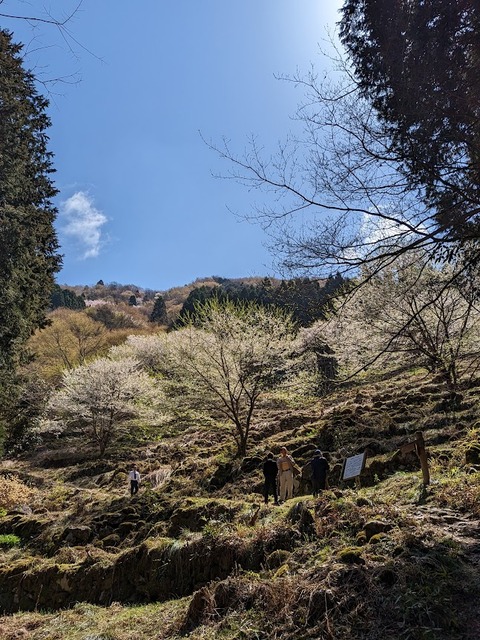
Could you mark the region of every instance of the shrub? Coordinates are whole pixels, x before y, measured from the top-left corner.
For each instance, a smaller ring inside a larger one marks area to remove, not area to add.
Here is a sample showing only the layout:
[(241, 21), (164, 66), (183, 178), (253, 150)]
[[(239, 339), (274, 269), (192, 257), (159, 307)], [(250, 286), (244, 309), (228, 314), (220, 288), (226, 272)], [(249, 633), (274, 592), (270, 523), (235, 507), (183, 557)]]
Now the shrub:
[(5, 549), (12, 548), (16, 546), (19, 546), (21, 541), (19, 537), (13, 534), (0, 534), (0, 548)]
[(5, 476), (0, 476), (0, 508), (4, 508), (8, 511), (20, 505), (30, 503), (37, 493), (36, 489), (29, 487), (16, 478), (10, 475)]

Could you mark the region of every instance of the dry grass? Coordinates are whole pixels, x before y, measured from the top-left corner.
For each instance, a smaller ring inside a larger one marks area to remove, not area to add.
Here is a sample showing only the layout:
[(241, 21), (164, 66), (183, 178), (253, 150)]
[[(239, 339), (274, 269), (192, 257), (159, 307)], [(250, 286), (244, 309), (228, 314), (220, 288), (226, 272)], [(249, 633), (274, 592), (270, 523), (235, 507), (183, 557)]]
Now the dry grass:
[(37, 612), (11, 615), (0, 618), (0, 639), (5, 640), (158, 640), (175, 637), (187, 604), (184, 599), (160, 604), (154, 604), (136, 607), (123, 606), (114, 602), (110, 607), (104, 608), (86, 604), (78, 604), (71, 609), (50, 614)]
[(480, 473), (469, 474), (459, 471), (448, 478), (444, 478), (435, 487), (435, 493), (436, 501), (441, 505), (462, 512), (471, 514), (480, 519)]
[(6, 475), (4, 476), (0, 476), (0, 507), (8, 511), (17, 508), (28, 506), (39, 494), (38, 490), (28, 486), (12, 475)]

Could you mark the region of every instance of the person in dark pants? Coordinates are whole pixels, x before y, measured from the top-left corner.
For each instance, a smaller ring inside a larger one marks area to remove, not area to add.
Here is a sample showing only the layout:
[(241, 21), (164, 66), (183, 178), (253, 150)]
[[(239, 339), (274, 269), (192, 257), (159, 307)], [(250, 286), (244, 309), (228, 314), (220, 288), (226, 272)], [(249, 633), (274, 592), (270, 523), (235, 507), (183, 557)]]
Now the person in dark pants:
[(265, 480), (264, 485), (264, 492), (265, 504), (268, 504), (268, 497), (270, 493), (274, 496), (274, 504), (278, 505), (277, 481), (278, 469), (273, 453), (269, 452), (263, 464), (263, 471)]
[(329, 466), (327, 461), (320, 450), (316, 450), (310, 464), (311, 464), (312, 478), (312, 492), (314, 497), (318, 497), (319, 493), (326, 488), (326, 479)]
[(130, 492), (131, 496), (135, 495), (138, 491), (140, 479), (140, 475), (137, 469), (136, 465), (132, 465), (132, 467), (129, 473), (130, 485)]

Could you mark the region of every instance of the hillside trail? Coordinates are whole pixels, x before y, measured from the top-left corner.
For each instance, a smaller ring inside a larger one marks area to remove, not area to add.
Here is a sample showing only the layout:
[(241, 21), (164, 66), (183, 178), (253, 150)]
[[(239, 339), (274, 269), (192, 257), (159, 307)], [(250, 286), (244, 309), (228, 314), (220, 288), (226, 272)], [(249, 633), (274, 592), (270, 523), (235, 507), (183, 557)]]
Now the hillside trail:
[[(460, 513), (452, 509), (425, 504), (417, 506), (412, 515), (423, 524), (426, 529), (430, 528), (435, 533), (458, 544), (458, 548), (461, 552), (462, 558), (471, 571), (472, 579), (476, 584), (477, 592), (480, 587), (480, 519), (470, 515)], [(464, 640), (480, 640), (480, 600), (476, 599), (467, 603), (460, 603), (466, 609), (465, 613), (471, 625), (468, 636)]]

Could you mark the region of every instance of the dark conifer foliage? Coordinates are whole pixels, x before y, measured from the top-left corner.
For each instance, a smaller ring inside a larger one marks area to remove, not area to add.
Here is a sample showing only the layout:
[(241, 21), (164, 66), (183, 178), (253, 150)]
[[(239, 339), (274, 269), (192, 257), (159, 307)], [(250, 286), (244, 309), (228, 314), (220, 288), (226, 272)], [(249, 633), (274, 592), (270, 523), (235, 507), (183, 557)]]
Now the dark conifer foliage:
[(59, 285), (55, 285), (51, 297), (51, 301), (50, 305), (52, 309), (63, 307), (75, 310), (81, 310), (86, 308), (85, 300), (82, 296), (78, 296), (75, 292), (68, 288), (62, 289)]
[(176, 325), (182, 326), (185, 318), (195, 317), (196, 310), (210, 300), (215, 299), (221, 302), (229, 301), (237, 303), (253, 302), (262, 306), (274, 306), (288, 311), (299, 326), (309, 326), (319, 319), (325, 318), (330, 306), (331, 299), (346, 284), (346, 280), (339, 275), (335, 275), (323, 280), (304, 278), (298, 278), (281, 281), (278, 286), (274, 286), (269, 278), (265, 278), (258, 284), (254, 285), (226, 279), (218, 287), (204, 286), (194, 288), (185, 300)]
[(150, 321), (155, 323), (164, 325), (168, 322), (166, 305), (163, 296), (157, 295), (155, 299), (153, 308), (152, 312), (150, 316)]
[(390, 135), (392, 147), (403, 163), (409, 184), (425, 188), (427, 204), (434, 209), (439, 228), (450, 234), (452, 240), (478, 237), (478, 217), (480, 210), (480, 5), (476, 0), (421, 0), (413, 2), (405, 0), (345, 0), (341, 25), (341, 38), (353, 63), (356, 76), (365, 95), (372, 103)]
[(14, 44), (8, 31), (0, 30), (0, 291), (0, 360), (1, 388), (11, 378), (22, 351), (22, 346), (34, 329), (43, 325), (54, 282), (54, 274), (58, 271), (61, 260), (57, 252), (58, 246), (53, 224), (56, 214), (52, 199), (56, 192), (52, 179), (52, 155), (47, 148), (48, 138), (46, 132), (50, 124), (46, 111), (48, 103), (36, 90), (33, 75), (22, 66), (21, 45)]

